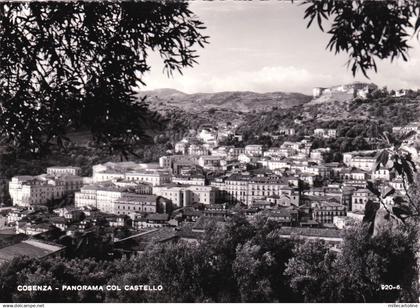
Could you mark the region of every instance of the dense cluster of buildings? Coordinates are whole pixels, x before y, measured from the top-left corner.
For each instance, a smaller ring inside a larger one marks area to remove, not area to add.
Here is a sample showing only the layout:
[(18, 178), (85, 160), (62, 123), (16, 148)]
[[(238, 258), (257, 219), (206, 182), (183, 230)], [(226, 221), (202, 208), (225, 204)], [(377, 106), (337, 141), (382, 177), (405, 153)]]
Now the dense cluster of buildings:
[(76, 167), (51, 167), (46, 169), (48, 173), (36, 176), (14, 176), (9, 183), (9, 192), (14, 204), (23, 207), (29, 207), (32, 205), (41, 204), (45, 204), (50, 200), (62, 198), (65, 194), (74, 192), (80, 189), (83, 185), (83, 179), (80, 175), (80, 168)]
[[(295, 142), (287, 141), (276, 147), (267, 148), (258, 144), (249, 144), (243, 147), (217, 145), (218, 138), (210, 128), (198, 132), (195, 139), (185, 138), (176, 144), (174, 155), (162, 156), (157, 163), (119, 162), (109, 162), (92, 166), (92, 176), (82, 177), (79, 167), (50, 167), (45, 174), (34, 176), (15, 176), (9, 182), (8, 186), (13, 205), (7, 212), (5, 224), (19, 233), (30, 235), (43, 234), (53, 226), (70, 236), (87, 231), (102, 223), (111, 229), (124, 227), (135, 233), (162, 228), (174, 231), (169, 233), (187, 241), (198, 241), (203, 234), (207, 221), (222, 224), (232, 215), (242, 214), (250, 221), (262, 216), (281, 224), (284, 238), (297, 236), (311, 238), (330, 238), (333, 243), (340, 242), (340, 231), (350, 223), (362, 219), (367, 204), (378, 202), (377, 197), (365, 187), (368, 180), (375, 182), (382, 191), (392, 186), (404, 200), (404, 189), (402, 179), (385, 167), (373, 171), (378, 151), (363, 151), (342, 153), (342, 162), (326, 163), (323, 156), (330, 152), (330, 148), (314, 148), (310, 137)], [(315, 129), (312, 137), (337, 138), (336, 129)], [(408, 142), (406, 146), (412, 151), (413, 158), (418, 163), (417, 151)], [(393, 199), (389, 198), (384, 201), (389, 205), (393, 205)], [(410, 127), (420, 127), (415, 122)], [(62, 199), (68, 201), (61, 206)]]

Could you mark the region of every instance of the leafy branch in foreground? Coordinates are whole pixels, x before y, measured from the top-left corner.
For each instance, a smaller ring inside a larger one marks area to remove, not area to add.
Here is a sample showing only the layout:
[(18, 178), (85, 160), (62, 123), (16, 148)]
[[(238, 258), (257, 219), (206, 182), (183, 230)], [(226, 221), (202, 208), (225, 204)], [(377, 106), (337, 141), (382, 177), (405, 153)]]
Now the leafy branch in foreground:
[[(391, 217), (395, 218), (404, 223), (409, 218), (419, 219), (420, 215), (420, 205), (418, 200), (415, 195), (417, 183), (416, 178), (416, 166), (412, 159), (411, 153), (402, 144), (417, 134), (414, 130), (397, 137), (387, 132), (384, 133), (382, 138), (388, 147), (380, 151), (376, 156), (376, 160), (372, 171), (378, 171), (382, 166), (401, 177), (402, 184), (404, 191), (404, 197), (397, 195), (394, 187), (388, 187), (381, 192), (379, 188), (372, 182), (367, 182), (367, 187), (379, 200), (381, 206), (388, 212)], [(393, 195), (393, 205), (391, 209), (385, 202), (385, 199)]]
[(1, 3), (0, 8), (0, 136), (20, 150), (39, 154), (47, 149), (51, 143), (61, 144), (70, 129), (86, 128), (92, 131), (95, 140), (100, 144), (108, 146), (110, 150), (130, 151), (130, 145), (145, 141), (146, 130), (156, 119), (150, 114), (144, 101), (135, 101), (134, 90), (143, 83), (142, 74), (150, 69), (146, 59), (151, 51), (158, 52), (163, 60), (166, 72), (179, 71), (196, 63), (197, 53), (194, 46), (203, 47), (208, 38), (199, 32), (205, 27), (188, 8), (188, 3), (183, 1), (147, 2), (78, 2), (54, 2), (35, 3), (31, 2)]
[[(308, 19), (307, 27), (311, 26), (315, 20), (322, 31), (325, 31), (332, 36), (326, 48), (336, 53), (345, 52), (349, 54), (347, 65), (351, 70), (354, 76), (359, 69), (367, 78), (367, 71), (373, 69), (376, 73), (377, 67), (375, 59), (394, 59), (400, 56), (404, 61), (408, 61), (409, 40), (411, 36), (419, 33), (420, 25), (420, 2), (415, 0), (401, 0), (380, 1), (358, 0), (344, 1), (336, 0), (309, 0), (303, 2), (302, 5), (308, 5), (305, 11), (304, 19)], [(330, 30), (324, 30), (325, 22), (331, 20)]]

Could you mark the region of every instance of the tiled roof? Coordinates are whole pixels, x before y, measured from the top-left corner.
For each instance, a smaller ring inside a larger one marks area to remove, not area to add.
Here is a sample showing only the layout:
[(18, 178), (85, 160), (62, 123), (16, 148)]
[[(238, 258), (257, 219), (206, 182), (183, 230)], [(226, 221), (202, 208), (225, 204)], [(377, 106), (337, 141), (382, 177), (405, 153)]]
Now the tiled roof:
[(220, 223), (224, 223), (224, 218), (220, 216), (212, 217), (205, 216), (201, 216), (196, 222), (193, 227), (192, 229), (195, 229), (204, 230), (206, 226), (212, 223), (216, 223), (216, 224)]
[(151, 213), (147, 215), (147, 220), (152, 220), (163, 221), (167, 221), (169, 219), (169, 215), (167, 214), (155, 213)]
[(279, 229), (280, 234), (286, 235), (290, 235), (308, 237), (314, 237), (335, 238), (340, 238), (344, 235), (343, 234), (341, 230), (332, 229), (316, 228), (308, 228), (288, 227), (283, 227)]
[(0, 249), (0, 262), (10, 260), (15, 257), (22, 256), (27, 256), (37, 258), (41, 258), (58, 251), (64, 249), (64, 247), (53, 244), (49, 244), (33, 240), (27, 240), (21, 242), (14, 245), (8, 246)]

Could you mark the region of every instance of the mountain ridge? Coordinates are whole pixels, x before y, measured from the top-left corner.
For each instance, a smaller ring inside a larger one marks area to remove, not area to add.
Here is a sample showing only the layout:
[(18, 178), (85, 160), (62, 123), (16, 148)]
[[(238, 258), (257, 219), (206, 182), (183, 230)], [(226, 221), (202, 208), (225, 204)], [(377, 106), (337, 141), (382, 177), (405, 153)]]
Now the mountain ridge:
[(165, 88), (138, 92), (138, 97), (141, 98), (147, 95), (147, 101), (154, 107), (175, 106), (185, 110), (198, 112), (208, 110), (212, 108), (221, 108), (246, 112), (268, 110), (273, 108), (288, 108), (305, 104), (309, 102), (312, 98), (311, 96), (295, 92), (282, 92), (280, 91), (261, 93), (250, 91), (227, 91), (211, 93), (196, 93), (188, 94), (174, 89)]

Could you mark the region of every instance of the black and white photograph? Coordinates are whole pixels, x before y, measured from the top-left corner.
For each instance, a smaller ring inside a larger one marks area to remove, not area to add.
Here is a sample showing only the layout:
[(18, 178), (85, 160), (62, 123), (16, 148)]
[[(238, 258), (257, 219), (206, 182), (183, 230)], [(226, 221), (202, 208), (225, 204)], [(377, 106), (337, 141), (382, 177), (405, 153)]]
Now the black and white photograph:
[(0, 301), (1, 307), (28, 308), (58, 307), (67, 303), (101, 304), (160, 303), (167, 305), (178, 303), (215, 304), (275, 303), (279, 305), (327, 303), (381, 304), (385, 307), (418, 307), (420, 299), (420, 6), (419, 0), (256, 0), (62, 1), (0, 1)]

